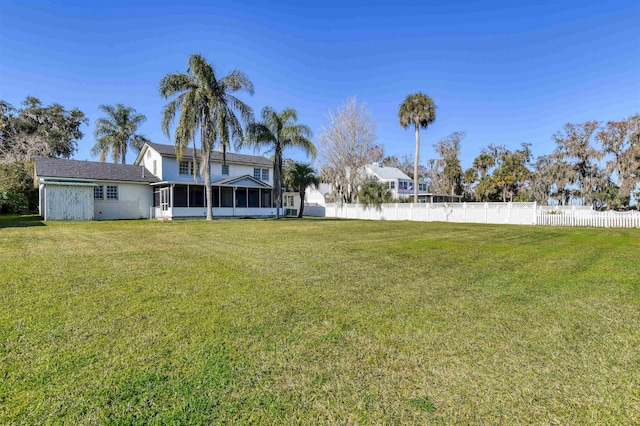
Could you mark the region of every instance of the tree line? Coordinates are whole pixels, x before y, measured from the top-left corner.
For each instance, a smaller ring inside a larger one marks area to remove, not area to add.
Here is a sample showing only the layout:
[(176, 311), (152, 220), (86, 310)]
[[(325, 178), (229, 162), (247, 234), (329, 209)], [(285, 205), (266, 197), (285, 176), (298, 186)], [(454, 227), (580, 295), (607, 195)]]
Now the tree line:
[(553, 204), (566, 205), (571, 204), (593, 206), (597, 209), (628, 209), (633, 196), (638, 197), (640, 193), (637, 189), (640, 178), (640, 114), (618, 121), (603, 122), (592, 121), (576, 124), (569, 123), (551, 136), (557, 147), (550, 153), (533, 158), (530, 144), (522, 143), (520, 148), (509, 149), (503, 145), (489, 145), (474, 159), (471, 167), (463, 171), (459, 159), (461, 142), (465, 132), (456, 132), (434, 145), (440, 158), (428, 162), (423, 176), (429, 183), (432, 192), (461, 195), (468, 201), (534, 201), (542, 205)]
[(413, 127), (416, 134), (416, 152), (399, 156), (384, 156), (384, 147), (376, 143), (376, 127), (365, 104), (351, 97), (342, 107), (329, 113), (328, 124), (319, 138), (322, 179), (334, 185), (333, 201), (349, 203), (356, 202), (377, 205), (390, 200), (390, 193), (383, 185), (368, 178), (364, 171), (368, 164), (378, 162), (385, 166), (396, 167), (413, 179), (414, 203), (417, 199), (418, 182), (425, 182), (430, 193), (462, 196), (465, 201), (507, 201), (536, 202), (542, 205), (555, 204), (591, 205), (598, 209), (629, 209), (633, 197), (640, 198), (640, 113), (618, 121), (601, 122), (593, 121), (576, 124), (568, 123), (551, 137), (557, 146), (551, 153), (534, 158), (529, 143), (522, 143), (519, 148), (510, 149), (503, 145), (490, 145), (482, 149), (469, 168), (464, 170), (459, 159), (466, 132), (457, 130), (432, 145), (438, 157), (427, 160), (425, 164), (419, 164), (420, 129), (425, 129), (435, 121), (436, 107), (431, 98), (421, 93), (408, 96), (400, 106), (398, 116), (402, 128)]
[[(401, 156), (384, 157), (384, 147), (376, 143), (376, 126), (366, 105), (352, 98), (336, 109), (330, 111), (318, 139), (318, 149), (311, 140), (313, 133), (308, 126), (298, 123), (298, 114), (294, 108), (284, 108), (281, 112), (265, 106), (259, 121), (255, 119), (253, 109), (239, 97), (240, 93), (254, 94), (253, 84), (247, 75), (237, 69), (220, 78), (214, 66), (198, 53), (189, 57), (185, 72), (168, 74), (159, 81), (159, 95), (168, 102), (163, 109), (161, 127), (166, 136), (174, 141), (179, 160), (190, 145), (200, 150), (193, 160), (206, 185), (207, 219), (211, 219), (211, 179), (208, 166), (213, 149), (221, 151), (225, 162), (227, 150), (249, 147), (271, 151), (274, 164), (274, 198), (277, 206), (282, 207), (284, 149), (299, 147), (313, 160), (318, 153), (322, 180), (333, 185), (333, 200), (345, 202), (363, 201), (378, 204), (389, 200), (390, 194), (382, 185), (367, 178), (364, 167), (374, 161), (399, 168), (413, 179), (413, 202), (417, 202), (419, 182), (427, 183), (430, 192), (463, 196), (467, 201), (536, 201), (542, 204), (552, 203), (593, 205), (597, 208), (628, 208), (640, 178), (640, 114), (620, 121), (569, 124), (552, 136), (557, 146), (552, 153), (533, 159), (529, 144), (523, 143), (519, 149), (509, 149), (502, 145), (489, 145), (474, 159), (472, 167), (463, 171), (459, 158), (465, 132), (455, 132), (433, 145), (439, 158), (427, 160), (426, 165), (420, 164), (420, 132), (435, 122), (437, 107), (433, 99), (421, 92), (408, 95), (398, 108), (398, 122), (401, 127), (415, 131), (415, 153)], [(37, 98), (27, 96), (20, 109), (0, 100), (0, 213), (33, 211), (37, 206), (37, 193), (33, 187), (33, 159), (37, 156), (69, 158), (77, 151), (77, 141), (84, 136), (80, 126), (88, 124), (87, 116), (76, 108), (69, 110), (58, 104), (46, 106)], [(147, 118), (131, 107), (118, 104), (98, 107), (104, 116), (95, 121), (93, 155), (125, 164), (128, 149), (138, 152), (148, 139), (137, 130)], [(299, 163), (307, 182), (315, 182), (315, 171), (307, 163)], [(304, 195), (300, 179), (296, 188)]]

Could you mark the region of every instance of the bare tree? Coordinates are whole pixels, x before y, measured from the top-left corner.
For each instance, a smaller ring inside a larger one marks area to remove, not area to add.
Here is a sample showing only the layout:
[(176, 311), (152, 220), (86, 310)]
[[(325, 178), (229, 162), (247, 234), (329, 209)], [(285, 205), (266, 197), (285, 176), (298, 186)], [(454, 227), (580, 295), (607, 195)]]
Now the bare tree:
[(430, 160), (427, 167), (428, 171), (427, 175), (431, 182), (431, 192), (455, 195), (462, 193), (462, 170), (459, 158), (462, 139), (466, 136), (466, 132), (462, 131), (456, 131), (444, 138), (434, 145), (435, 151), (441, 157), (436, 160)]
[[(415, 158), (413, 154), (404, 154), (399, 157), (394, 155), (395, 156), (389, 156), (384, 158), (383, 163), (384, 167), (393, 167), (397, 168), (413, 179)], [(421, 178), (426, 176), (427, 170), (425, 166), (418, 164), (418, 177)]]
[(330, 110), (327, 119), (327, 123), (323, 128), (319, 140), (319, 155), (322, 166), (321, 175), (324, 181), (332, 184), (335, 196), (345, 202), (350, 203), (357, 199), (358, 188), (366, 180), (365, 166), (373, 161), (380, 160), (380, 147), (374, 144), (376, 137), (376, 126), (372, 119), (369, 111), (364, 103), (358, 103), (356, 97), (351, 97), (335, 111)]

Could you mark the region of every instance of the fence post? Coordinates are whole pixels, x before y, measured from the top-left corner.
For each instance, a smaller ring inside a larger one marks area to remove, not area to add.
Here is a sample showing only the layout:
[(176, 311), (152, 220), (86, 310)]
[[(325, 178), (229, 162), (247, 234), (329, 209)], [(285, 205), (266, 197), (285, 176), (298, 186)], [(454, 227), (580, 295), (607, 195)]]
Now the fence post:
[(484, 205), (484, 223), (487, 224), (488, 212), (488, 202), (485, 202)]
[(463, 204), (463, 222), (466, 223), (467, 223), (467, 204), (465, 201)]
[(394, 217), (395, 216), (394, 220), (398, 221), (398, 211), (397, 213), (398, 207), (398, 203), (395, 203), (395, 213)]
[(537, 223), (537, 209), (538, 209), (537, 205), (537, 201), (534, 201), (533, 206), (533, 220), (532, 225), (536, 225)]

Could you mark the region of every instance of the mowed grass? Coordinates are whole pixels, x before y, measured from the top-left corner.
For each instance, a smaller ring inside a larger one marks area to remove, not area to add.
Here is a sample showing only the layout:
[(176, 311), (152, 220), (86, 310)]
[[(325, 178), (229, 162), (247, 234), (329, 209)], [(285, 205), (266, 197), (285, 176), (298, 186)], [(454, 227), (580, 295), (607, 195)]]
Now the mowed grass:
[(431, 223), (316, 220), (141, 221), (66, 223), (2, 217), (0, 227), (0, 424), (636, 424), (640, 423), (640, 230), (495, 226)]

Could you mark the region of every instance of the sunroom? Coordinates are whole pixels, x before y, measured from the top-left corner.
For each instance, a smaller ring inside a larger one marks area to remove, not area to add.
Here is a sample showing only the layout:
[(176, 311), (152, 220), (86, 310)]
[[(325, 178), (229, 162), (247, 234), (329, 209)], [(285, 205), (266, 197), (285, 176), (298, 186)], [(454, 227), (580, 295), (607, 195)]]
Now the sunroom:
[[(217, 217), (256, 217), (275, 216), (276, 210), (273, 204), (272, 187), (267, 184), (248, 175), (226, 178), (212, 183), (212, 216)], [(206, 194), (204, 185), (197, 183), (189, 184), (182, 182), (160, 182), (152, 185), (154, 189), (154, 217), (167, 219), (190, 218), (200, 218), (206, 216)]]

